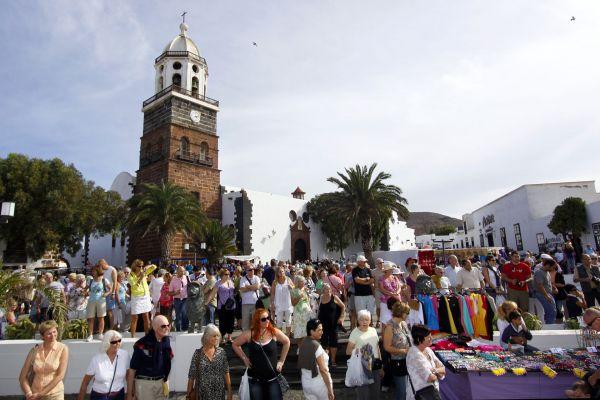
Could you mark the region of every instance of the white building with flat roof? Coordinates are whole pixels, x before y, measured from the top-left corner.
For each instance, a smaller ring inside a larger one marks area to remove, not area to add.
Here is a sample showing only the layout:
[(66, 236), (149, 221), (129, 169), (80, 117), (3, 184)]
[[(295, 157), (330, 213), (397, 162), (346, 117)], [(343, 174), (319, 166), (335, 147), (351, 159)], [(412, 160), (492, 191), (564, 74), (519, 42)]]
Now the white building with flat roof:
[(592, 230), (593, 225), (600, 232), (600, 194), (596, 191), (594, 181), (577, 181), (523, 185), (495, 200), (469, 213), (462, 216), (464, 231), (455, 237), (455, 247), (459, 248), (472, 247), (494, 247), (500, 246), (521, 251), (529, 251), (537, 253), (551, 249), (564, 241), (560, 235), (555, 235), (549, 230), (548, 225), (552, 218), (555, 207), (559, 205), (568, 197), (578, 197), (583, 199), (587, 205), (590, 233), (582, 238), (584, 245), (588, 243), (600, 247), (599, 234), (594, 238)]

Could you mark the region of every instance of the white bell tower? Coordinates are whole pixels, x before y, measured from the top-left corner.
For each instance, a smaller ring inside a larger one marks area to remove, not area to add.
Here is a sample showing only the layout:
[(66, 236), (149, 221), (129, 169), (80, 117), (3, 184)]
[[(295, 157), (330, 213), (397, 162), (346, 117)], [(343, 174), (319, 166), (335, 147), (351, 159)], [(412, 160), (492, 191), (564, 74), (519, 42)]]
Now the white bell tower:
[(206, 90), (208, 74), (208, 69), (205, 59), (202, 57), (198, 48), (192, 39), (187, 36), (188, 26), (184, 21), (180, 25), (181, 33), (168, 43), (163, 52), (155, 61), (155, 69), (156, 73), (155, 86), (155, 94), (171, 86), (177, 87), (182, 92), (193, 97), (202, 98), (206, 96)]

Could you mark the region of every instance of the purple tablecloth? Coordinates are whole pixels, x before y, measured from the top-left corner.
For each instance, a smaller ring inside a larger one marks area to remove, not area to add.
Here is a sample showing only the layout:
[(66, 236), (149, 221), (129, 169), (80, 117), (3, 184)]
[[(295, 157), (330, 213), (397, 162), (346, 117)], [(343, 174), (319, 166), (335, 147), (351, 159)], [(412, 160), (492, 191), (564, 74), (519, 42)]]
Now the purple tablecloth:
[(440, 382), (440, 391), (444, 400), (462, 400), (475, 399), (479, 400), (532, 399), (565, 399), (564, 392), (578, 379), (571, 373), (560, 373), (552, 380), (540, 372), (529, 372), (523, 376), (517, 376), (509, 372), (502, 376), (498, 377), (489, 372), (469, 372), (453, 373), (448, 368), (446, 378)]

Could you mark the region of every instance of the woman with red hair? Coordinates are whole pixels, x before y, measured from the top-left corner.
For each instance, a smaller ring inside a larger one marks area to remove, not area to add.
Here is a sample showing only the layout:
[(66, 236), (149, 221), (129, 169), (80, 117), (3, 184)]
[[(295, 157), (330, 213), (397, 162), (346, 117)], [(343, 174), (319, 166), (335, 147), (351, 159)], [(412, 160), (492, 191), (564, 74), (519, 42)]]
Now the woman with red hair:
[[(253, 315), (250, 330), (244, 332), (234, 340), (232, 348), (248, 369), (250, 396), (252, 400), (284, 399), (278, 382), (277, 377), (281, 372), (290, 347), (290, 340), (282, 331), (273, 326), (269, 313), (266, 309), (257, 309)], [(277, 357), (277, 341), (283, 345), (279, 361)], [(248, 357), (244, 352), (241, 347), (248, 342)]]

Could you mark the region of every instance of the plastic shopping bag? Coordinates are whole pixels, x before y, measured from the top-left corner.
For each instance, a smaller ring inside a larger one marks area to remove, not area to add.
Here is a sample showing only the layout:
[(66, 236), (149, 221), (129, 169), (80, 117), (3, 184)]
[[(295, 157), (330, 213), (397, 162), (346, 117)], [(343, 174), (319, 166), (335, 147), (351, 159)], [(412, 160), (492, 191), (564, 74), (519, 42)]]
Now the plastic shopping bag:
[(362, 365), (361, 356), (359, 350), (355, 348), (352, 353), (348, 361), (348, 366), (345, 379), (345, 385), (348, 387), (353, 387), (366, 385), (375, 382), (371, 379), (368, 379), (365, 373)]
[(249, 384), (248, 373), (248, 369), (246, 369), (244, 374), (242, 377), (239, 389), (239, 396), (240, 400), (250, 400), (250, 393)]

